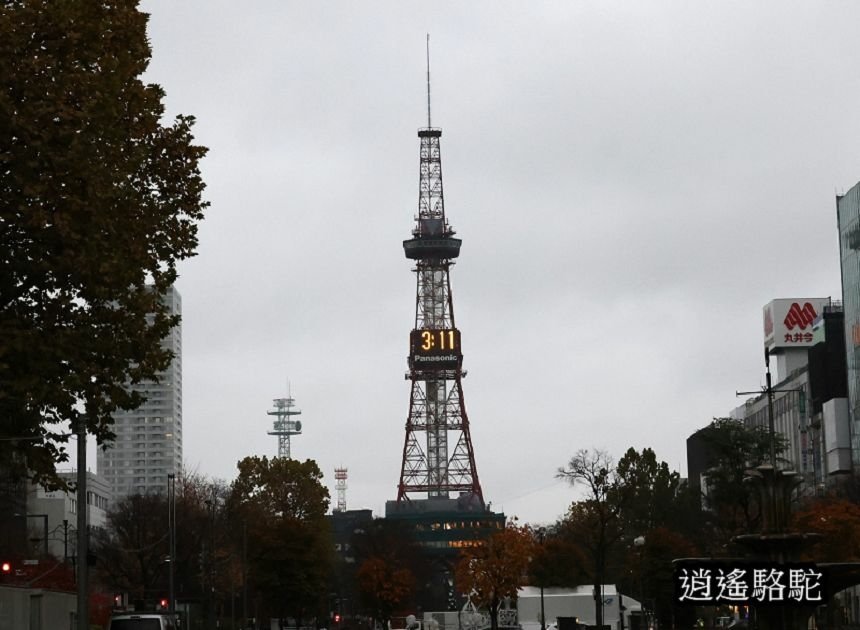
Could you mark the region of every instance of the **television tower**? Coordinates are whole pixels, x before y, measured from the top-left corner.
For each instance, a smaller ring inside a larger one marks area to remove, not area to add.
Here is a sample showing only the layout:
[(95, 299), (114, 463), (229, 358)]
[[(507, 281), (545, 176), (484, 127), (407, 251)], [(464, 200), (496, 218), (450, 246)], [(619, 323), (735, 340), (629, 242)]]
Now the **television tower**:
[(291, 458), (291, 444), (290, 440), (292, 435), (300, 435), (302, 431), (302, 421), (290, 419), (294, 416), (300, 415), (301, 411), (295, 407), (295, 401), (288, 393), (288, 397), (273, 399), (274, 409), (267, 412), (267, 415), (275, 417), (272, 430), (268, 432), (268, 435), (273, 435), (278, 437), (278, 457), (289, 459)]
[(448, 223), (444, 207), (440, 145), (441, 129), (432, 127), (430, 113), (430, 76), (428, 35), (427, 74), (428, 126), (418, 131), (420, 143), (418, 212), (411, 239), (403, 241), (405, 256), (414, 261), (417, 284), (415, 321), (410, 336), (407, 379), (412, 382), (397, 502), (410, 501), (418, 493), (426, 493), (427, 498), (451, 498), (450, 493), (465, 495), (485, 506), (476, 468), (462, 386), (465, 373), (462, 369), (461, 335), (455, 324), (449, 269), (459, 255), (461, 243)]

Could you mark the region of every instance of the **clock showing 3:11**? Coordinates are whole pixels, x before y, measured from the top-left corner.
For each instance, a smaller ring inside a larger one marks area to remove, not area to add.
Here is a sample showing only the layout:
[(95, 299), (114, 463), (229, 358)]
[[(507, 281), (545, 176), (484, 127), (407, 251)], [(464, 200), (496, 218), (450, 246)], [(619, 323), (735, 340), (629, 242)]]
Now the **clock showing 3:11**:
[(460, 330), (451, 328), (453, 329), (421, 329), (412, 331), (412, 349), (414, 354), (424, 354), (447, 353), (453, 352), (459, 354), (460, 350)]

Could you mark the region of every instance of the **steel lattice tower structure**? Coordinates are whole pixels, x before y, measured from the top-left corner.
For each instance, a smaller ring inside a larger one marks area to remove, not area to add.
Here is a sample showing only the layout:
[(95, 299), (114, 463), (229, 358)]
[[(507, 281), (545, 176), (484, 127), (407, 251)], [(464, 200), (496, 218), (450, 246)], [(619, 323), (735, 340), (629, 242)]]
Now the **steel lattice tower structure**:
[(289, 459), (291, 458), (291, 436), (296, 435), (300, 435), (302, 431), (302, 425), (301, 421), (291, 419), (292, 416), (300, 415), (302, 411), (295, 407), (295, 401), (289, 394), (288, 397), (272, 400), (275, 408), (267, 412), (267, 415), (275, 417), (272, 430), (268, 432), (268, 435), (273, 435), (278, 437), (278, 457)]
[(403, 242), (406, 258), (414, 260), (417, 283), (414, 327), (410, 335), (409, 370), (407, 377), (412, 383), (397, 502), (413, 499), (416, 493), (427, 493), (427, 498), (449, 498), (451, 493), (469, 495), (484, 505), (483, 496), (477, 472), (462, 387), (463, 376), (460, 331), (456, 328), (450, 280), (450, 268), (459, 255), (461, 243), (445, 216), (440, 146), (441, 130), (430, 125), (429, 54), (428, 50), (428, 127), (418, 131), (420, 143), (418, 212), (412, 238)]
[(335, 474), (337, 498), (337, 507), (332, 511), (341, 512), (345, 512), (347, 508), (346, 497), (348, 469), (344, 467), (335, 468)]

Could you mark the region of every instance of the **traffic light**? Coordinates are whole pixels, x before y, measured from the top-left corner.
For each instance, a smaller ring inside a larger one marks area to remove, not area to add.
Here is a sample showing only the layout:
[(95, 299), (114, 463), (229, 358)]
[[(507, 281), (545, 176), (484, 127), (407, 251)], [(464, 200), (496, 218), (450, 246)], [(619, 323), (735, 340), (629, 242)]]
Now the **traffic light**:
[(166, 598), (162, 598), (159, 603), (161, 608), (166, 610), (168, 606), (168, 599)]

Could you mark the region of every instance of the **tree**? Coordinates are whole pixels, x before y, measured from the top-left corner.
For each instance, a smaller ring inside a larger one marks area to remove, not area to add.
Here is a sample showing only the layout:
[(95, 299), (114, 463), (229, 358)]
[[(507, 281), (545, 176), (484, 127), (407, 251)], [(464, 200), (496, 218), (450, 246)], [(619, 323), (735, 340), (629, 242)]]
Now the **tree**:
[(431, 581), (434, 567), (432, 559), (419, 544), (415, 542), (413, 532), (408, 524), (388, 519), (375, 519), (353, 534), (351, 542), (358, 567), (355, 577), (363, 606), (368, 613), (385, 627), (387, 622), (395, 611), (405, 608), (415, 609), (417, 603), (415, 599), (419, 588)]
[(485, 541), (479, 542), (476, 546), (464, 549), (455, 570), (455, 582), (463, 594), (471, 595), (473, 602), (488, 607), (492, 630), (498, 630), (498, 608), (505, 597), (515, 597), (519, 588), (525, 583), (528, 575), (529, 564), (534, 548), (532, 533), (528, 529), (509, 523), (505, 529), (495, 532)]
[(530, 566), (531, 583), (537, 585), (545, 587), (571, 587), (588, 582), (592, 579), (590, 573), (585, 569), (589, 564), (589, 557), (579, 538), (570, 528), (565, 520), (561, 520), (546, 532), (545, 539), (534, 549), (535, 553)]
[(666, 462), (658, 462), (654, 451), (649, 448), (643, 448), (641, 454), (631, 447), (618, 462), (616, 468), (618, 491), (624, 496), (624, 510), (622, 514), (625, 530), (632, 535), (640, 534), (655, 527), (667, 524), (675, 517), (673, 508), (680, 486), (680, 474), (676, 471), (671, 471)]
[(624, 573), (629, 577), (625, 586), (657, 616), (660, 627), (670, 627), (674, 616), (675, 626), (691, 609), (687, 607), (676, 607), (674, 597), (673, 567), (672, 563), (673, 559), (694, 557), (697, 549), (685, 536), (667, 527), (659, 526), (647, 531), (640, 541), (640, 545), (632, 545), (627, 551), (627, 564)]
[(167, 569), (163, 561), (167, 547), (168, 534), (167, 527), (167, 505), (164, 497), (156, 495), (132, 495), (117, 502), (108, 514), (108, 527), (95, 529), (93, 535), (93, 549), (100, 560), (97, 566), (100, 579), (114, 589), (128, 592), (133, 600), (141, 602), (156, 599), (157, 590), (167, 573)]
[(860, 505), (847, 500), (835, 497), (828, 497), (814, 501), (793, 515), (794, 526), (798, 531), (818, 533), (823, 536), (819, 543), (815, 546), (812, 560), (827, 562), (843, 562), (860, 560)]
[[(711, 424), (700, 432), (709, 450), (705, 503), (711, 515), (711, 520), (716, 530), (715, 543), (724, 546), (735, 534), (754, 532), (761, 522), (761, 512), (756, 489), (746, 481), (748, 469), (768, 462), (771, 437), (766, 427), (748, 427), (744, 423), (728, 418), (715, 418)], [(785, 449), (786, 441), (781, 435), (775, 435), (775, 451), (778, 457)]]
[(247, 528), (249, 574), (253, 585), (270, 611), (282, 620), (289, 615), (300, 625), (301, 619), (322, 613), (325, 609), (332, 559), (329, 531), (325, 516), (329, 503), (329, 492), (321, 482), (322, 474), (314, 460), (302, 462), (285, 458), (247, 457), (238, 463), (239, 475), (232, 485), (227, 507), (233, 531), (239, 531), (243, 523)]
[(603, 613), (600, 595), (606, 578), (608, 557), (612, 549), (621, 538), (623, 532), (621, 516), (626, 496), (621, 490), (619, 477), (611, 457), (605, 451), (581, 449), (572, 457), (567, 466), (558, 470), (557, 476), (566, 479), (573, 485), (580, 483), (585, 485), (588, 498), (573, 504), (566, 519), (568, 527), (574, 531), (588, 553), (591, 564), (594, 591), (596, 626), (601, 627), (603, 623)]
[(385, 628), (394, 610), (414, 594), (416, 579), (414, 573), (408, 568), (400, 566), (381, 556), (372, 556), (362, 562), (357, 571), (358, 587), (364, 601), (371, 611), (373, 619), (380, 622)]
[(177, 277), (176, 263), (195, 254), (197, 225), (207, 204), (200, 199), (204, 186), (197, 166), (206, 149), (193, 145), (191, 117), (180, 116), (170, 125), (161, 124), (163, 89), (140, 81), (152, 54), (146, 36), (147, 16), (137, 9), (138, 0), (77, 2), (46, 0), (10, 0), (0, 5), (0, 200), (0, 418), (0, 461), (11, 462), (13, 475), (29, 476), (49, 488), (63, 487), (54, 464), (67, 460), (68, 422), (75, 428), (81, 420), (101, 444), (111, 438), (111, 412), (138, 407), (143, 399), (126, 385), (153, 378), (170, 363), (171, 353), (159, 344), (179, 319), (170, 316), (160, 298)]
[[(166, 496), (149, 494), (124, 497), (113, 503), (107, 517), (107, 528), (93, 528), (92, 547), (98, 561), (94, 570), (98, 580), (112, 591), (128, 591), (134, 599), (151, 602), (167, 595), (169, 566), (166, 562), (169, 555), (168, 506)], [(228, 577), (221, 569), (230, 558), (242, 557), (240, 552), (216, 518), (222, 514), (216, 513), (226, 494), (226, 488), (223, 483), (187, 471), (176, 478), (176, 557), (173, 562), (176, 599), (206, 600), (213, 595), (228, 593)]]

